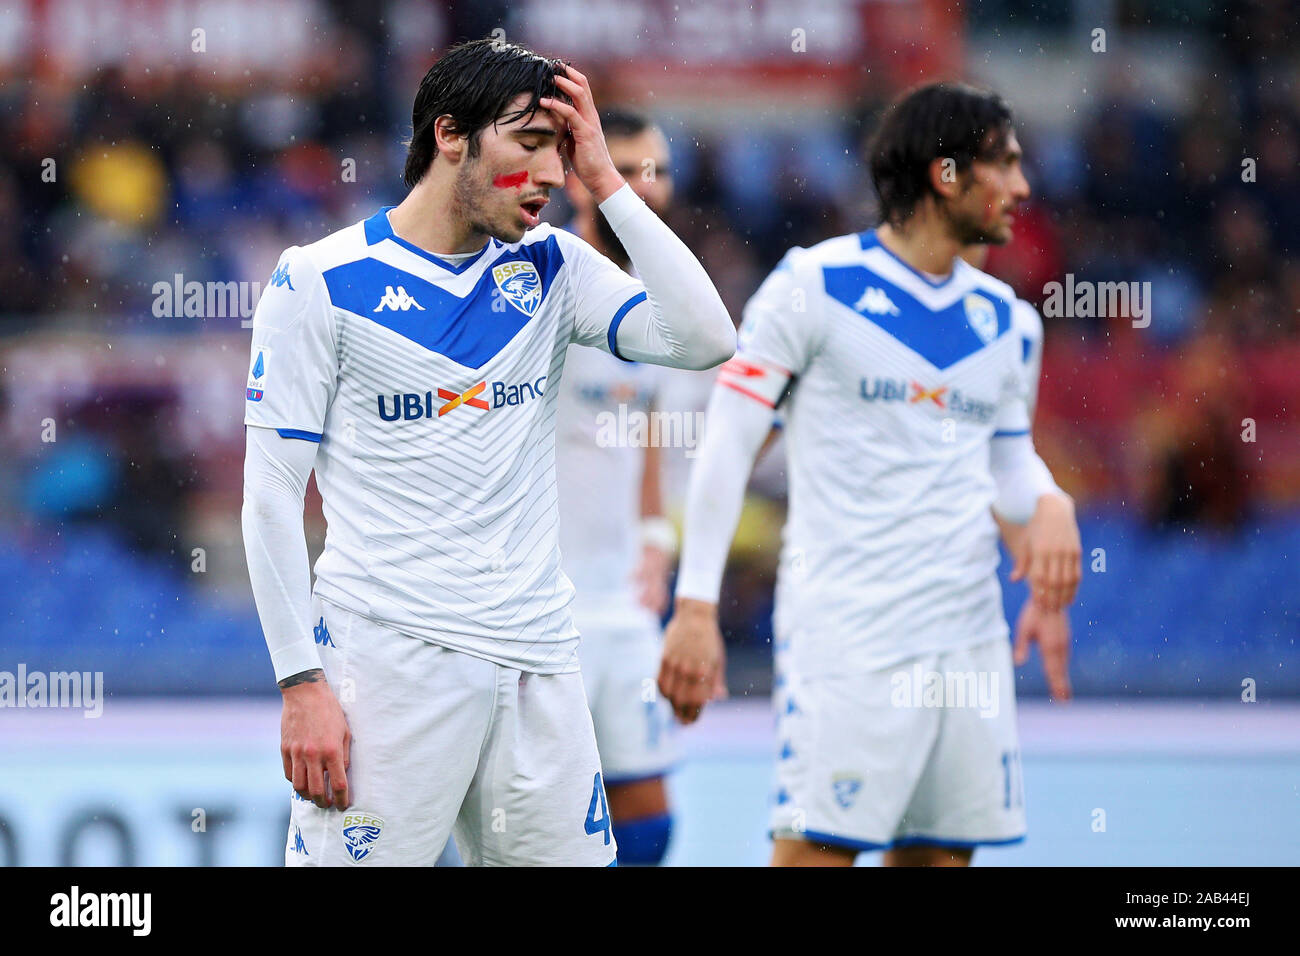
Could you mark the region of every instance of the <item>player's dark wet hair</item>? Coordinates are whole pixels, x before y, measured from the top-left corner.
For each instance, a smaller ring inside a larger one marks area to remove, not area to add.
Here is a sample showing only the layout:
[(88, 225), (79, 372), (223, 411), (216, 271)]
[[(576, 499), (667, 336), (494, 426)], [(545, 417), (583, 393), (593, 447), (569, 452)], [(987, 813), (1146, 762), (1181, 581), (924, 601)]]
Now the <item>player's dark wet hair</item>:
[(648, 115), (632, 107), (617, 105), (599, 109), (599, 113), (602, 131), (606, 137), (627, 138), (637, 136), (656, 125)]
[[(540, 97), (550, 97), (569, 102), (569, 97), (556, 88), (555, 73), (567, 74), (562, 60), (543, 57), (521, 46), (494, 39), (482, 39), (455, 45), (433, 64), (422, 80), (415, 98), (412, 116), (412, 134), (403, 178), (408, 186), (414, 186), (427, 172), (436, 154), (435, 122), (439, 116), (450, 115), (457, 133), (469, 134), (469, 157), (479, 155), (481, 130), (497, 122), (509, 123), (536, 112)], [(503, 115), (511, 101), (521, 93), (529, 94), (529, 102), (523, 109)]]
[(868, 143), (867, 152), (872, 180), (877, 192), (882, 220), (896, 226), (910, 217), (921, 199), (934, 193), (929, 170), (934, 159), (953, 158), (956, 173), (966, 172), (974, 160), (993, 160), (1005, 149), (1012, 126), (1012, 111), (999, 95), (964, 84), (936, 83), (916, 88), (895, 101), (888, 109)]

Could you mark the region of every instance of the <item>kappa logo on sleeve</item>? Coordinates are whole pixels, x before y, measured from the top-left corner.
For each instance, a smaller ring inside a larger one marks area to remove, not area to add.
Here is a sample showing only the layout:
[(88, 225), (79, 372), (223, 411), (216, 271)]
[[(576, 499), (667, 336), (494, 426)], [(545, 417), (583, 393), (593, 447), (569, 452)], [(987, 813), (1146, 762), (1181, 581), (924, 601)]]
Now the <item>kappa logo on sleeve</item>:
[(278, 287), (287, 286), (292, 291), (296, 291), (292, 284), (287, 263), (281, 262), (271, 276), (270, 283), (271, 287)]
[(372, 853), (383, 832), (384, 822), (381, 818), (365, 813), (345, 813), (342, 822), (342, 835), (345, 846), (353, 862), (360, 863)]
[(248, 402), (260, 402), (264, 397), (264, 385), (268, 363), (270, 358), (270, 349), (260, 348), (256, 352), (250, 370), (247, 387), (246, 398)]

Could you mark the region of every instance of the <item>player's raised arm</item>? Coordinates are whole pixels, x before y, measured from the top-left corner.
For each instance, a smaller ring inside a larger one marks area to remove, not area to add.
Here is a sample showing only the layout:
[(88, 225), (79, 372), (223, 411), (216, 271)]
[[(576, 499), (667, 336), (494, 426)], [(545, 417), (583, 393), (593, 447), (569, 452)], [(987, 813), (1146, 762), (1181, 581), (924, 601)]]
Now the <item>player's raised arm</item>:
[(323, 807), (349, 805), (347, 778), (350, 736), (342, 708), (325, 681), (310, 622), (310, 568), (302, 522), (305, 493), (338, 374), (332, 322), (320, 273), (298, 250), (289, 249), (275, 273), (283, 279), (267, 288), (255, 312), (249, 384), (246, 396), (247, 443), (241, 520), (251, 584), (277, 681), (284, 697), (281, 749), (285, 775), (299, 795)]
[[(570, 77), (556, 75), (556, 83), (573, 101), (572, 105), (553, 98), (542, 98), (539, 104), (567, 121), (570, 135), (565, 148), (574, 171), (591, 194), (627, 252), (644, 286), (644, 297), (629, 296), (610, 313), (597, 308), (584, 309), (580, 300), (576, 341), (602, 345), (620, 358), (692, 370), (711, 368), (729, 359), (735, 352), (735, 330), (719, 294), (696, 257), (620, 176), (610, 157), (587, 78), (569, 66)], [(593, 307), (600, 297), (596, 290), (584, 289), (580, 278), (577, 294)]]

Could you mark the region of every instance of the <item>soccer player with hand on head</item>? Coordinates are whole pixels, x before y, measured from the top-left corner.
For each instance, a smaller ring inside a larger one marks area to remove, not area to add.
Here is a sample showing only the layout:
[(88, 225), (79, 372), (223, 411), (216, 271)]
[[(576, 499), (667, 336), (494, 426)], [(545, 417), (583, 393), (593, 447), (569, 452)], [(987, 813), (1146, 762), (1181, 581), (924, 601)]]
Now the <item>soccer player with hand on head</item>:
[[(699, 261), (624, 181), (611, 160), (587, 78), (575, 69), (512, 44), (483, 40), (454, 46), (429, 69), (416, 94), (403, 202), (309, 245), (286, 249), (255, 314), (248, 391), (243, 530), (252, 586), (283, 701), (281, 757), (294, 790), (286, 862), (295, 865), (430, 865), (453, 834), (466, 863), (500, 865), (609, 865), (617, 858), (596, 743), (578, 666), (578, 636), (570, 609), (574, 589), (560, 568), (554, 460), (556, 398), (570, 343), (637, 361), (700, 370), (734, 354), (735, 328)], [(636, 279), (572, 235), (540, 221), (549, 193), (564, 184), (566, 163), (588, 189), (636, 266)], [(314, 467), (329, 529), (312, 590), (302, 523), (303, 495)]]

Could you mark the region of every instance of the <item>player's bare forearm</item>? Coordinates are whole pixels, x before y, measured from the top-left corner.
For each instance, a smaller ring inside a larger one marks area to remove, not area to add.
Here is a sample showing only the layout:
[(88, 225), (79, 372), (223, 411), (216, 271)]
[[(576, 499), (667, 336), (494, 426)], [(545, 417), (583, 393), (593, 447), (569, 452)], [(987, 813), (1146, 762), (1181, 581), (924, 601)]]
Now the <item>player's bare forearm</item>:
[(764, 439), (762, 444), (757, 453), (755, 460), (756, 463), (764, 458), (773, 445), (776, 443), (780, 436), (781, 429), (773, 426)]
[(647, 542), (642, 545), (638, 562), (633, 573), (633, 579), (637, 592), (639, 603), (658, 617), (662, 615), (667, 608), (669, 593), (668, 585), (672, 561), (671, 553), (656, 545)]
[(651, 444), (644, 449), (643, 465), (640, 486), (641, 554), (633, 574), (640, 604), (660, 616), (667, 608), (672, 562), (675, 551), (675, 531), (670, 523), (663, 515), (661, 485), (661, 457), (657, 445)]
[(685, 597), (677, 597), (674, 603), (674, 617), (680, 614), (693, 620), (710, 621), (717, 623), (718, 608), (716, 603)]
[[(642, 519), (662, 517), (663, 513), (661, 480), (662, 472), (662, 458), (657, 444), (649, 443), (644, 450), (642, 475), (640, 487), (640, 515)], [(652, 405), (648, 411), (652, 420), (656, 409)]]

